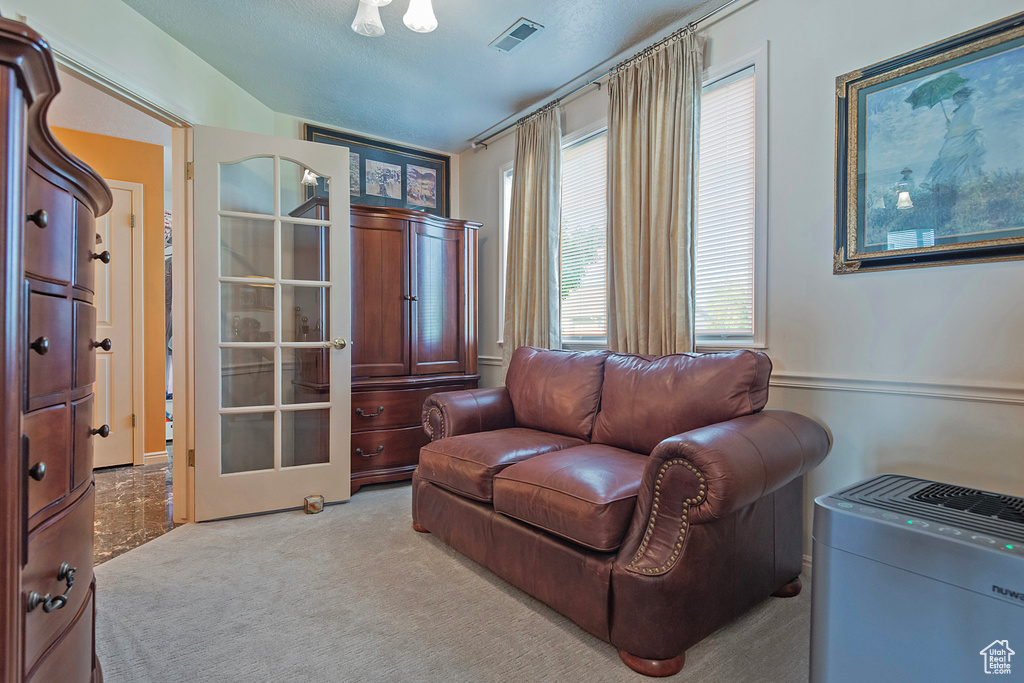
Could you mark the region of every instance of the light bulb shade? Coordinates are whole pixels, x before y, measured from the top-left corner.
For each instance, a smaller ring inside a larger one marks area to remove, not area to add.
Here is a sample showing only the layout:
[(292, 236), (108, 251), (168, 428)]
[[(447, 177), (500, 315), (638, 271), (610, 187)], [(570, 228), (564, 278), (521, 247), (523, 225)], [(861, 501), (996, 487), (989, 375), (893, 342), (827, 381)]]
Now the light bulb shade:
[(362, 0), (360, 1), (356, 16), (351, 26), (352, 30), (359, 34), (370, 37), (377, 37), (384, 34), (385, 30), (381, 21), (379, 13), (378, 6)]
[(404, 24), (410, 29), (417, 32), (426, 33), (437, 29), (438, 23), (432, 9), (431, 0), (410, 0), (409, 6), (408, 10), (403, 17)]
[(896, 209), (909, 209), (914, 207), (913, 203), (911, 199), (909, 191), (899, 191)]
[(302, 177), (299, 183), (304, 186), (317, 186), (317, 181), (319, 176), (308, 169), (305, 169)]
[(377, 7), (382, 7), (390, 4), (393, 0), (361, 0), (361, 2)]

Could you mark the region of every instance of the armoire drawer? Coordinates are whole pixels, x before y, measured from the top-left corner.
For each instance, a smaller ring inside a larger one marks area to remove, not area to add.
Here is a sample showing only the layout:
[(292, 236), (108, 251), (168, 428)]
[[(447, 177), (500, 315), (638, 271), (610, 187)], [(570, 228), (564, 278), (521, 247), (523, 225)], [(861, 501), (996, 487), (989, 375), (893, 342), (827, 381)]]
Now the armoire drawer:
[(28, 363), (29, 372), (28, 391), (30, 398), (67, 391), (71, 378), (72, 305), (69, 300), (33, 292), (30, 296), (29, 308)]
[(23, 432), (28, 438), (27, 476), (28, 480), (28, 514), (29, 518), (69, 493), (71, 481), (70, 450), (70, 418), (67, 403), (27, 413), (23, 419)]
[(95, 292), (95, 282), (97, 262), (93, 255), (109, 249), (109, 245), (98, 246), (96, 242), (96, 220), (90, 208), (80, 202), (76, 202), (75, 245), (75, 262), (74, 285), (90, 292)]
[(405, 466), (414, 466), (418, 464), (419, 449), (430, 440), (419, 425), (411, 428), (351, 433), (352, 449), (351, 469), (353, 473), (357, 472)]
[(65, 633), (61, 635), (53, 647), (38, 664), (27, 680), (32, 683), (90, 683), (92, 679), (94, 656), (93, 638), (94, 634), (94, 586), (88, 586), (89, 594), (86, 602)]
[(72, 458), (72, 490), (92, 477), (94, 444), (94, 439), (101, 437), (97, 434), (93, 434), (93, 429), (102, 427), (102, 425), (94, 425), (94, 394), (90, 395), (72, 404), (73, 453)]
[(71, 282), (72, 258), (72, 232), (74, 224), (74, 197), (31, 170), (27, 174), (25, 212), (27, 216), (35, 216), (39, 210), (45, 212), (45, 227), (41, 227), (42, 219), (26, 221), (24, 237), (24, 269), (27, 274), (63, 283)]
[(86, 303), (74, 301), (74, 337), (75, 341), (74, 368), (74, 389), (93, 384), (96, 376), (96, 348), (93, 343), (96, 339), (96, 307)]
[[(26, 608), (33, 592), (41, 596), (50, 595), (52, 599), (67, 594), (67, 602), (62, 607), (46, 612), (42, 603), (25, 614), (25, 669), (30, 669), (56, 638), (63, 633), (85, 602), (92, 581), (93, 563), (94, 490), (90, 488), (88, 492), (65, 511), (45, 523), (30, 535), (28, 541), (28, 561), (22, 575), (22, 587)], [(68, 591), (66, 578), (58, 579), (58, 574), (64, 562), (75, 569), (72, 588)]]
[[(431, 394), (464, 389), (464, 385), (420, 389), (402, 390), (360, 391), (352, 393), (352, 411), (351, 428), (354, 432), (421, 425), (421, 415), (424, 402)], [(361, 410), (363, 414), (359, 414), (356, 410)]]

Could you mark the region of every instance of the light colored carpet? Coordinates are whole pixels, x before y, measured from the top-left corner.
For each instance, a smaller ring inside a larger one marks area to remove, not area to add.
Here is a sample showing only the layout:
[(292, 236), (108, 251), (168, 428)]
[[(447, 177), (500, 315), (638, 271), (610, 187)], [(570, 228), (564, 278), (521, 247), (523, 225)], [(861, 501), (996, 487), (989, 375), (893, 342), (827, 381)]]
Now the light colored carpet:
[[(182, 527), (97, 567), (97, 649), (107, 682), (412, 681), (650, 681), (626, 669), (614, 649), (539, 602), (426, 535), (411, 530), (409, 485), (366, 488), (348, 502), (312, 516), (293, 512)], [(687, 652), (686, 666), (676, 679), (734, 683), (807, 681), (810, 601), (808, 589), (796, 599), (770, 599)]]

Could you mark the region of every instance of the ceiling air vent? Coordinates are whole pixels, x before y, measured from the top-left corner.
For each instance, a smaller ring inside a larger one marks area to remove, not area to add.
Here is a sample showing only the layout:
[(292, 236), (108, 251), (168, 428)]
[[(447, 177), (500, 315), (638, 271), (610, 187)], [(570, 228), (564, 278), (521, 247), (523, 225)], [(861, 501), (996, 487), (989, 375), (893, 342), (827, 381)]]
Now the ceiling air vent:
[(541, 24), (522, 18), (491, 42), (489, 46), (501, 52), (508, 53), (514, 52), (528, 39), (535, 35), (544, 28)]

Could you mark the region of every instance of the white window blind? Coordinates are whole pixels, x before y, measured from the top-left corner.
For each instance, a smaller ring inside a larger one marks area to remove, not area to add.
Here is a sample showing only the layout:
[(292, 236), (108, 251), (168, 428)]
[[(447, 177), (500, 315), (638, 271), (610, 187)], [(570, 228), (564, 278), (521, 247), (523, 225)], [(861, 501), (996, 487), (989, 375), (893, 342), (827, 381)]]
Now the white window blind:
[(699, 337), (750, 337), (754, 336), (755, 174), (755, 75), (752, 67), (704, 87), (702, 95), (699, 159), (698, 218), (696, 241), (695, 290), (695, 334)]
[(560, 264), (561, 331), (563, 346), (583, 345), (605, 346), (607, 338), (606, 270), (607, 266), (607, 133), (602, 131), (563, 148), (562, 167)]

